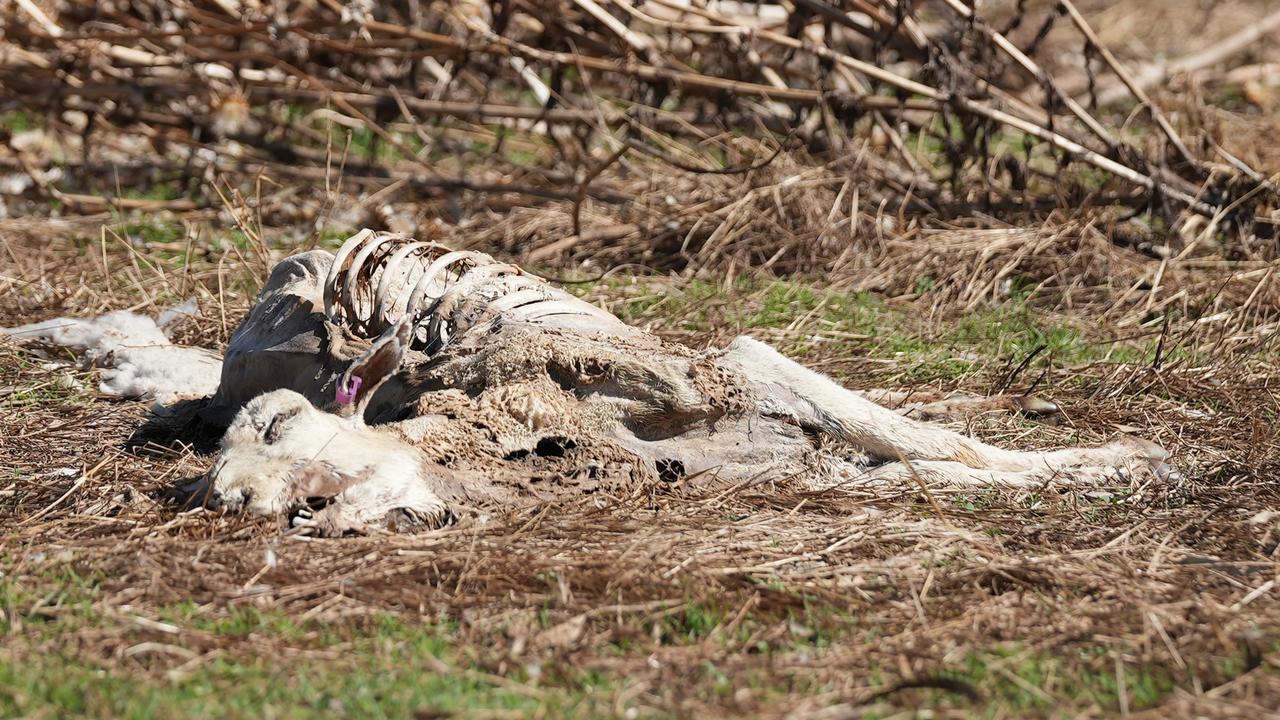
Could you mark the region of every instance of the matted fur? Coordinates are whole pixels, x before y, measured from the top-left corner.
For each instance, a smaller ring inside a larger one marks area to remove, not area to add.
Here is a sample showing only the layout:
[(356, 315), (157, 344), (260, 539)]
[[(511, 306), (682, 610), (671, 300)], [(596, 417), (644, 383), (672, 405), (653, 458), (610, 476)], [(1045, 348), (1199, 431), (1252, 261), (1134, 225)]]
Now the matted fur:
[[(420, 298), (390, 314), (334, 293), (339, 289), (372, 297), (381, 271), (350, 263), (339, 266), (319, 250), (283, 261), (232, 342), (216, 404), (230, 411), (242, 393), (228, 378), (257, 389), (278, 385), (240, 410), (209, 479), (216, 503), (265, 513), (292, 512), (296, 523), (330, 534), (413, 520), (436, 523), (460, 513), (549, 499), (568, 493), (623, 492), (647, 482), (739, 483), (745, 480), (799, 481), (809, 487), (917, 481), (968, 485), (1088, 482), (1143, 468), (1166, 472), (1162, 449), (1127, 437), (1101, 447), (1027, 452), (1005, 450), (881, 406), (745, 336), (725, 347), (701, 352), (628, 328), (609, 315), (510, 267), (492, 273), (493, 261), (477, 253), (450, 253), (442, 247), (434, 260), (398, 280)], [(337, 257), (403, 257), (408, 239), (364, 232), (350, 241)], [(300, 308), (325, 306), (328, 315), (309, 314), (286, 341), (260, 329), (287, 327)], [(363, 389), (353, 405), (334, 404), (334, 387), (358, 375)], [(909, 410), (945, 412), (961, 403), (942, 401)], [(468, 266), (450, 275), (440, 270), (464, 256)], [(255, 469), (278, 458), (279, 473)], [(256, 347), (244, 339), (267, 337), (270, 343)]]
[[(292, 256), (277, 265), (228, 345), (217, 390), (203, 411), (208, 422), (228, 426), (205, 488), (213, 504), (263, 514), (289, 513), (295, 523), (326, 535), (383, 527), (437, 525), (459, 515), (589, 493), (627, 493), (647, 483), (791, 482), (807, 488), (904, 483), (1041, 486), (1051, 483), (1092, 484), (1117, 474), (1150, 469), (1167, 478), (1164, 450), (1148, 442), (1122, 437), (1105, 446), (1038, 452), (1009, 451), (910, 416), (945, 417), (969, 407), (1028, 406), (1027, 401), (952, 398), (908, 405), (891, 392), (856, 393), (747, 336), (723, 348), (699, 351), (632, 328), (606, 312), (486, 255), (369, 231), (357, 234), (335, 255), (319, 250)], [(166, 344), (163, 353), (117, 353), (134, 374), (165, 378), (161, 400), (207, 392), (209, 370), (217, 371), (216, 358), (190, 377), (146, 365), (151, 357), (167, 362), (190, 349)], [(110, 317), (69, 324), (90, 329), (116, 322)], [(156, 328), (144, 317), (131, 324)]]

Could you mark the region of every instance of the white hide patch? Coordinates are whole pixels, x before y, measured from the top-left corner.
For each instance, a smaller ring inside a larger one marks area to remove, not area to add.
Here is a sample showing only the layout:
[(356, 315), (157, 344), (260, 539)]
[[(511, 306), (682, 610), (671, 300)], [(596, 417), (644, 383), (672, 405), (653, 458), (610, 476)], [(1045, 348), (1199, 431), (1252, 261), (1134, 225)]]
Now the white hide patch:
[[(218, 355), (204, 349), (175, 346), (153, 318), (125, 311), (118, 311), (90, 319), (60, 318), (13, 328), (0, 328), (0, 332), (20, 342), (38, 341), (64, 347), (82, 353), (85, 361), (101, 368), (100, 391), (106, 394), (134, 398), (152, 398), (163, 404), (210, 395), (216, 391), (220, 378), (222, 361)], [(168, 325), (178, 316), (190, 313), (185, 304), (162, 315), (162, 322)]]

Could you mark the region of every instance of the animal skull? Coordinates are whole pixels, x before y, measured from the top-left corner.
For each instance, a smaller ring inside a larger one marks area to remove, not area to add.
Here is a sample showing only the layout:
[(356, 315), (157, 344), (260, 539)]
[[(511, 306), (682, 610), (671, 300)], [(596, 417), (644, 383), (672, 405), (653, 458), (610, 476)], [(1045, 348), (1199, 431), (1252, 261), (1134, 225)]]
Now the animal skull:
[(392, 512), (424, 522), (444, 520), (449, 508), (433, 489), (451, 483), (443, 469), (428, 469), (415, 447), (364, 425), (358, 418), (345, 418), (318, 410), (303, 396), (286, 388), (270, 392), (251, 400), (237, 415), (223, 437), (221, 451), (208, 476), (216, 506), (264, 515), (292, 514), (296, 524), (314, 526), (329, 535), (385, 523)]

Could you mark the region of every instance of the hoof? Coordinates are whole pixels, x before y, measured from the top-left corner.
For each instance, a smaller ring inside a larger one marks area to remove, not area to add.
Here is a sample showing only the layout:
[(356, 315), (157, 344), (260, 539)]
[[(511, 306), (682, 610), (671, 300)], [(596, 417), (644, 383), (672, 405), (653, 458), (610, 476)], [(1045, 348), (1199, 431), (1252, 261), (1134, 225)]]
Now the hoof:
[(1054, 416), (1061, 412), (1060, 407), (1054, 402), (1033, 396), (1021, 396), (1012, 398), (1019, 412), (1024, 415), (1035, 418)]
[(1116, 441), (1116, 445), (1126, 449), (1132, 454), (1134, 458), (1144, 460), (1152, 473), (1160, 480), (1164, 482), (1175, 482), (1181, 480), (1182, 476), (1171, 464), (1167, 462), (1170, 455), (1163, 447), (1151, 441), (1132, 436), (1124, 436)]
[(1175, 467), (1164, 461), (1149, 462), (1152, 471), (1161, 482), (1176, 483), (1182, 481), (1183, 477)]

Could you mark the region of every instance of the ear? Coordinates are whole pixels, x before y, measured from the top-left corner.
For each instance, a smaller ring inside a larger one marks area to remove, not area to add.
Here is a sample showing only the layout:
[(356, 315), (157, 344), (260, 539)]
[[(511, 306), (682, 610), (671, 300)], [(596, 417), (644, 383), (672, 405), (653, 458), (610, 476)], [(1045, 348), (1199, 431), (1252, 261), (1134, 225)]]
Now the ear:
[(294, 493), (297, 498), (332, 498), (352, 486), (364, 481), (368, 477), (354, 477), (343, 474), (327, 463), (316, 461), (304, 461), (294, 466)]
[(280, 438), (283, 432), (285, 424), (292, 418), (296, 416), (301, 412), (301, 408), (297, 407), (292, 407), (276, 413), (269, 419), (263, 432), (263, 441), (268, 445), (276, 443)]
[(339, 375), (335, 398), (339, 405), (354, 405), (358, 410), (372, 395), (374, 390), (397, 371), (409, 346), (414, 322), (410, 314), (383, 333), (366, 352), (354, 359), (345, 371)]

